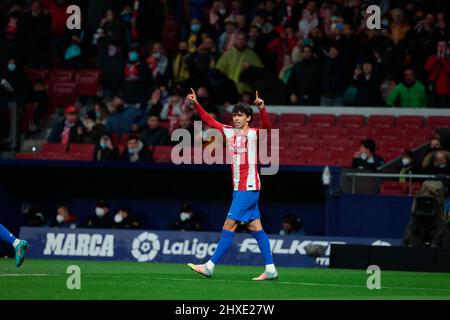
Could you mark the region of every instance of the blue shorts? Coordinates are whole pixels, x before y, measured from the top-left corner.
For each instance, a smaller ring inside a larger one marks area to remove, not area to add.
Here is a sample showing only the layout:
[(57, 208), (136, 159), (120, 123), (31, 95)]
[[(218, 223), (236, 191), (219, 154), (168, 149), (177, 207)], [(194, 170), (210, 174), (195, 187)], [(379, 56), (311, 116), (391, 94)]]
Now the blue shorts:
[(253, 220), (260, 219), (260, 213), (258, 204), (259, 196), (259, 191), (233, 191), (232, 202), (227, 218), (242, 222), (248, 222)]

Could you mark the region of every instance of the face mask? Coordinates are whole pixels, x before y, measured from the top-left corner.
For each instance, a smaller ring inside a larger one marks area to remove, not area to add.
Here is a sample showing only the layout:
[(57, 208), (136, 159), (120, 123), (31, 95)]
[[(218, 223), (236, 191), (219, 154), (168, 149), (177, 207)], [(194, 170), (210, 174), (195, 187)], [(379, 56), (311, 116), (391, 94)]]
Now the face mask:
[(131, 52), (129, 52), (129, 61), (132, 62), (136, 62), (139, 58), (139, 56), (137, 52), (133, 51)]
[(192, 25), (191, 26), (191, 31), (194, 33), (198, 33), (200, 31), (201, 27), (202, 26), (198, 24), (194, 24)]
[(106, 144), (102, 142), (98, 145), (100, 145), (100, 148), (105, 149), (106, 149)]
[(368, 156), (366, 153), (361, 153), (360, 158), (363, 160), (367, 160)]
[(60, 223), (64, 222), (64, 217), (61, 215), (57, 215), (56, 218), (57, 222)]
[(412, 161), (408, 158), (402, 158), (402, 165), (405, 166), (409, 165), (411, 162)]
[(16, 65), (11, 63), (7, 65), (7, 67), (9, 71), (14, 72), (16, 69)]
[(123, 218), (121, 214), (116, 214), (114, 217), (114, 219), (115, 223), (120, 224), (123, 220)]
[(69, 60), (81, 55), (81, 51), (79, 46), (76, 44), (72, 44), (66, 49), (65, 56), (65, 60)]
[(157, 52), (155, 53), (152, 54), (152, 55), (155, 59), (159, 59), (161, 56), (161, 54)]
[(190, 215), (190, 214), (185, 212), (181, 212), (180, 215), (180, 220), (183, 222), (189, 219)]
[(220, 15), (224, 15), (226, 12), (226, 10), (224, 9), (219, 9), (219, 13)]
[(96, 215), (100, 218), (102, 218), (105, 214), (105, 210), (103, 208), (97, 207), (95, 210)]
[(96, 118), (100, 118), (101, 114), (100, 112), (95, 112)]

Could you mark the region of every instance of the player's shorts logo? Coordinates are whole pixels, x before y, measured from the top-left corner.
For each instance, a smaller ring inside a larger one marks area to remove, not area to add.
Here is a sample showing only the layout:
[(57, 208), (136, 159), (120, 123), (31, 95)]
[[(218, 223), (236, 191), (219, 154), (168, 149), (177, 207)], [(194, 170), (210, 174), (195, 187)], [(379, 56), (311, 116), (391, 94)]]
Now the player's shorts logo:
[(132, 246), (132, 250), (131, 252), (134, 258), (135, 258), (140, 262), (145, 262), (153, 260), (156, 256), (160, 248), (160, 242), (156, 234), (147, 232), (142, 232), (138, 237), (134, 239)]

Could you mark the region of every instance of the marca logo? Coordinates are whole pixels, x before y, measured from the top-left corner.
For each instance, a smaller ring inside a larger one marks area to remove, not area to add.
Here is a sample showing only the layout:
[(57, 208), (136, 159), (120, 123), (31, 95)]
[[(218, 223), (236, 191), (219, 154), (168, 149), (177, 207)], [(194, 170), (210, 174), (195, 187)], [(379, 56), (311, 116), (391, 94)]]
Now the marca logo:
[(114, 257), (114, 235), (106, 234), (108, 235), (96, 234), (85, 234), (81, 233), (77, 234), (71, 233), (47, 233), (45, 248), (43, 254), (46, 255), (67, 256), (96, 257)]
[(141, 262), (145, 262), (154, 260), (160, 250), (163, 255), (190, 255), (200, 259), (202, 259), (209, 255), (213, 254), (217, 244), (213, 243), (199, 242), (197, 238), (190, 240), (185, 240), (181, 242), (177, 241), (171, 242), (168, 238), (163, 241), (161, 247), (161, 242), (156, 234), (147, 232), (143, 232), (137, 237), (133, 241), (131, 253), (135, 259)]
[[(281, 239), (270, 239), (271, 249), (274, 254), (285, 254), (292, 255), (297, 254), (306, 255), (305, 247), (311, 244), (320, 245), (326, 247), (325, 255), (329, 257), (330, 251), (330, 244), (345, 244), (345, 242), (339, 241), (320, 241), (302, 240), (304, 241), (297, 240), (293, 240), (290, 244), (285, 246), (285, 240)], [(256, 240), (251, 238), (246, 238), (240, 245), (240, 252), (243, 253), (249, 252), (258, 253), (260, 252)]]

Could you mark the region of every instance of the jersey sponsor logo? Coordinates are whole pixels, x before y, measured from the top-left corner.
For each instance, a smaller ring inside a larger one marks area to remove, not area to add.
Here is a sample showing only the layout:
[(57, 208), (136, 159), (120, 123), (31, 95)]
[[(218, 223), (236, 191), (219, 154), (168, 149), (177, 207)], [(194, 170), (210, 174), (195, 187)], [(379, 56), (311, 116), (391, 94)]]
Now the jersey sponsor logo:
[(102, 235), (104, 234), (64, 233), (47, 233), (45, 246), (43, 254), (49, 256), (53, 255), (56, 256), (69, 256), (92, 257), (114, 257), (114, 235), (110, 234)]

